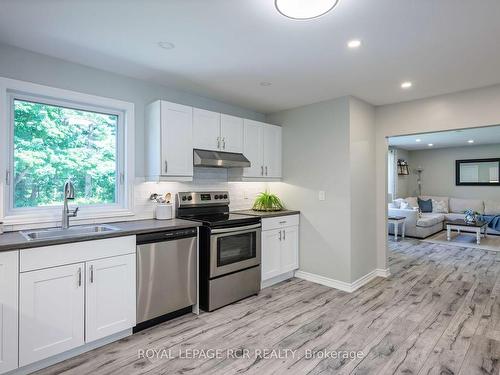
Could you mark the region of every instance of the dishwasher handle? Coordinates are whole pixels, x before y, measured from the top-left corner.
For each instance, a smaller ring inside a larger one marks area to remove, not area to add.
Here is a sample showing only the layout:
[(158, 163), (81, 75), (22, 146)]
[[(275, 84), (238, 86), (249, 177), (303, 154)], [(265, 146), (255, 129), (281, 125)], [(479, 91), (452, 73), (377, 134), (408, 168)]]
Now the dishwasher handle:
[(196, 237), (197, 235), (197, 228), (186, 228), (188, 229), (183, 229), (166, 231), (156, 232), (138, 235), (136, 237), (136, 241), (137, 245), (139, 245), (158, 242), (171, 241), (185, 238)]

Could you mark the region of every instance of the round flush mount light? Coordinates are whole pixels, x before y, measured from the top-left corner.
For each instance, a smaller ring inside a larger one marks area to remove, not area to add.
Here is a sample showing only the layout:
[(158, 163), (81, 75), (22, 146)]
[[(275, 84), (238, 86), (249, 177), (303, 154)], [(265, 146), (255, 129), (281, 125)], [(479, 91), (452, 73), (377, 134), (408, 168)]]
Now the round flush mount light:
[(418, 143), (421, 142), (421, 139), (416, 139), (417, 144)]
[(412, 87), (412, 82), (406, 81), (407, 82), (403, 82), (401, 85), (401, 88), (406, 89), (408, 89)]
[(165, 41), (160, 41), (159, 43), (158, 41), (158, 46), (161, 48), (168, 50), (174, 49), (175, 47), (175, 45), (173, 43)]
[(435, 145), (431, 143), (430, 144), (429, 142), (428, 147), (432, 147)]
[(469, 145), (470, 144), (474, 143), (474, 141), (475, 140), (471, 139), (469, 140), (468, 141)]
[(338, 4), (339, 0), (275, 0), (275, 6), (279, 13), (289, 18), (302, 20), (316, 18), (322, 16), (330, 11)]
[(272, 84), (271, 82), (263, 81), (264, 82), (260, 82), (260, 86), (267, 87), (272, 85)]
[(361, 45), (361, 41), (356, 39), (357, 40), (352, 40), (347, 43), (347, 46), (352, 49), (355, 49), (360, 47)]

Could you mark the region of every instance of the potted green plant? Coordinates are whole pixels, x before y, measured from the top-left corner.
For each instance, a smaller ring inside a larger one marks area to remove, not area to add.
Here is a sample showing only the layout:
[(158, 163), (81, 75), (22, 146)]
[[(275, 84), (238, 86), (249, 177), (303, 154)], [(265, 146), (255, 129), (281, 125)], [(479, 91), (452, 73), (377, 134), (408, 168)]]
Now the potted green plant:
[(257, 198), (256, 198), (252, 209), (256, 211), (279, 211), (284, 209), (284, 206), (278, 196), (267, 191), (266, 192), (262, 192), (258, 194)]

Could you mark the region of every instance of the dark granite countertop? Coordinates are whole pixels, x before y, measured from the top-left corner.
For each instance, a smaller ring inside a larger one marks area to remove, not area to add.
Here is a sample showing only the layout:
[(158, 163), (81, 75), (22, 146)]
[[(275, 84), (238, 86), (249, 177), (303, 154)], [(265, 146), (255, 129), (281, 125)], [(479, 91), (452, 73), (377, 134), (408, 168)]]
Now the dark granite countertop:
[(98, 234), (86, 235), (80, 235), (72, 237), (53, 239), (34, 240), (30, 241), (26, 240), (19, 232), (7, 232), (0, 235), (0, 252), (4, 251), (47, 246), (67, 243), (89, 241), (107, 238), (111, 238), (155, 232), (167, 230), (180, 229), (201, 226), (198, 222), (179, 219), (163, 220), (148, 219), (146, 220), (140, 220), (105, 223), (121, 229), (117, 231), (103, 232)]
[(300, 214), (300, 211), (294, 210), (271, 211), (256, 211), (249, 209), (251, 210), (245, 210), (233, 211), (234, 213), (252, 216), (257, 216), (263, 218), (267, 218), (284, 216)]

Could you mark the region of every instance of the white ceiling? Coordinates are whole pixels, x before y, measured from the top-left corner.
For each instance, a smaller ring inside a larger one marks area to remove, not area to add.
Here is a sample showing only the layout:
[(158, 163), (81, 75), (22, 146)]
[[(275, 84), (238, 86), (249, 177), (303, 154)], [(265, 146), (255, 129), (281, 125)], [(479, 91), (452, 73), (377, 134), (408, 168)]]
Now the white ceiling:
[[(275, 11), (274, 0), (35, 0), (0, 0), (0, 41), (37, 52), (139, 78), (154, 81), (267, 113), (346, 95), (353, 95), (377, 105), (403, 101), (500, 83), (500, 49), (498, 45), (500, 34), (500, 0), (342, 0), (332, 12), (313, 20), (291, 20)], [(357, 50), (346, 49), (346, 41), (359, 37), (364, 44)], [(173, 50), (159, 49), (158, 41), (166, 41), (176, 44)], [(405, 91), (398, 86), (405, 80), (413, 81), (413, 88)], [(261, 81), (272, 82), (271, 86), (260, 86)]]
[[(487, 127), (432, 133), (405, 136), (389, 137), (389, 145), (402, 149), (409, 150), (417, 150), (456, 147), (471, 147), (480, 145), (497, 144), (500, 156), (500, 126)], [(469, 140), (473, 140), (475, 143), (468, 143)], [(430, 148), (428, 144), (434, 144)], [(415, 141), (420, 138), (420, 142)]]

